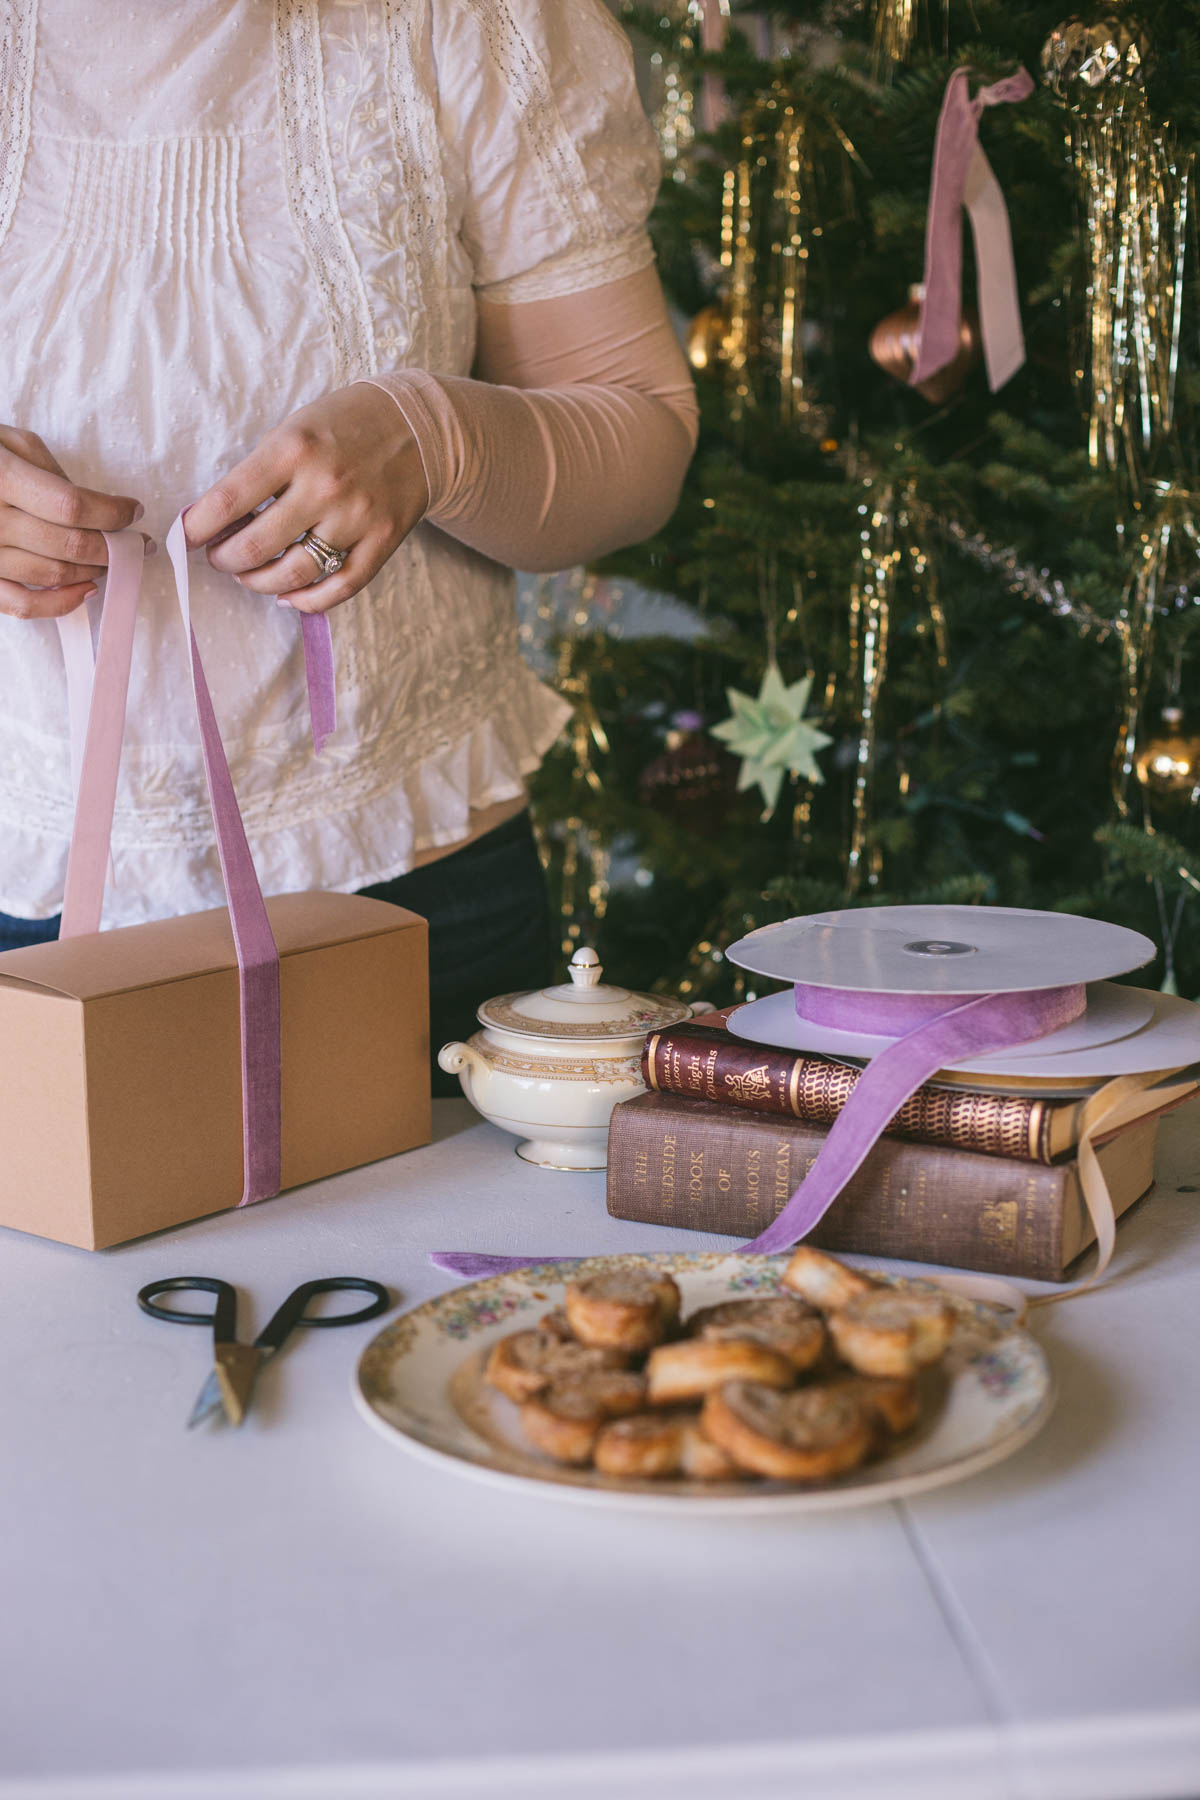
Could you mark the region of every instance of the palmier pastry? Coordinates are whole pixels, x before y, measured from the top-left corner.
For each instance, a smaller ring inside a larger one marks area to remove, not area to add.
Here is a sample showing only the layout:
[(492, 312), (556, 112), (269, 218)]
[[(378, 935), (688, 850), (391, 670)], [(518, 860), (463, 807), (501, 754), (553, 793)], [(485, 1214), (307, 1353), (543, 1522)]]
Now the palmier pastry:
[(671, 1276), (641, 1269), (598, 1274), (567, 1285), (564, 1307), (573, 1333), (583, 1344), (632, 1351), (644, 1350), (662, 1342), (677, 1318), (680, 1306), (679, 1290)]
[(742, 1468), (759, 1475), (788, 1480), (824, 1480), (859, 1465), (873, 1445), (873, 1431), (869, 1419), (852, 1395), (838, 1387), (815, 1386), (783, 1392), (757, 1384), (736, 1382), (708, 1394), (701, 1415), (702, 1430)]
[(602, 1427), (595, 1441), (593, 1459), (596, 1468), (603, 1473), (615, 1476), (650, 1478), (668, 1477), (679, 1473), (683, 1460), (685, 1431), (694, 1425), (694, 1418), (688, 1412), (659, 1410), (654, 1412), (640, 1412), (614, 1420)]
[(703, 1308), (686, 1321), (690, 1335), (709, 1341), (748, 1340), (765, 1345), (785, 1356), (796, 1370), (806, 1370), (819, 1360), (826, 1338), (823, 1320), (810, 1303), (796, 1296), (785, 1295), (734, 1300)]
[(570, 1340), (572, 1336), (571, 1328), (564, 1309), (559, 1306), (541, 1317), (539, 1324), (539, 1328), (565, 1341)]
[(889, 1377), (849, 1374), (831, 1385), (845, 1388), (858, 1402), (867, 1414), (880, 1428), (880, 1436), (884, 1439), (909, 1431), (917, 1422), (921, 1408), (916, 1381), (910, 1377)]
[(796, 1373), (794, 1365), (777, 1350), (747, 1338), (720, 1340), (693, 1338), (659, 1346), (650, 1353), (646, 1366), (648, 1397), (651, 1405), (672, 1405), (700, 1397), (728, 1381), (752, 1381), (774, 1388), (793, 1387)]
[(733, 1463), (723, 1450), (705, 1435), (695, 1417), (691, 1415), (683, 1429), (680, 1474), (689, 1478), (709, 1481), (746, 1479), (746, 1472)]
[(629, 1357), (621, 1352), (582, 1345), (543, 1329), (528, 1329), (508, 1335), (493, 1346), (485, 1368), (484, 1379), (514, 1401), (523, 1402), (563, 1377), (594, 1371), (624, 1369)]
[(714, 1442), (705, 1437), (693, 1412), (680, 1409), (635, 1414), (604, 1424), (595, 1441), (594, 1460), (595, 1468), (608, 1475), (656, 1478), (678, 1475), (705, 1481), (745, 1479), (745, 1475)]
[(875, 1285), (871, 1279), (821, 1252), (801, 1244), (794, 1250), (781, 1278), (784, 1285), (824, 1311), (840, 1308), (859, 1295), (872, 1291)]
[(607, 1419), (640, 1411), (645, 1406), (645, 1386), (641, 1377), (633, 1372), (598, 1371), (565, 1378), (522, 1405), (520, 1417), (523, 1434), (534, 1447), (556, 1460), (577, 1465), (590, 1462), (598, 1434)]
[(879, 1288), (855, 1298), (829, 1317), (829, 1329), (840, 1356), (855, 1369), (867, 1375), (906, 1376), (939, 1359), (946, 1348), (955, 1316), (950, 1306), (936, 1295)]

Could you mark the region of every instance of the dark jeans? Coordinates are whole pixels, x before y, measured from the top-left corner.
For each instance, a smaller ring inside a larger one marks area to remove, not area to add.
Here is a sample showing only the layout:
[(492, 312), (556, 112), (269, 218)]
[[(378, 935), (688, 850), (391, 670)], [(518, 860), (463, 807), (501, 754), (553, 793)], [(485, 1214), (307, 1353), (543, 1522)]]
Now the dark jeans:
[[(544, 986), (551, 980), (553, 967), (552, 927), (544, 879), (527, 811), (467, 846), (388, 882), (362, 890), (368, 895), (409, 908), (429, 921), (432, 1078), (435, 1097), (460, 1094), (459, 1078), (444, 1074), (436, 1065), (436, 1053), (444, 1042), (468, 1037), (478, 1027), (474, 1011), (482, 1001), (496, 994)], [(59, 920), (22, 921), (0, 913), (0, 951), (56, 939)]]

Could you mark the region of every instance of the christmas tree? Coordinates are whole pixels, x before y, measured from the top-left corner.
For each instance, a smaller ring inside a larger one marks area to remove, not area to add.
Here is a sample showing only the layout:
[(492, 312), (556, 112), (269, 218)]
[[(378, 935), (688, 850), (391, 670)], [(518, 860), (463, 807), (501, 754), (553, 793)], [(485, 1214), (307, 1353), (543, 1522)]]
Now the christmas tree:
[[(1187, 916), (1200, 886), (1200, 722), (1186, 711), (1200, 589), (1196, 252), (1191, 182), (1200, 128), (1200, 0), (1163, 0), (1117, 17), (1000, 0), (792, 0), (765, 13), (715, 0), (623, 8), (650, 75), (666, 175), (652, 225), (663, 282), (687, 329), (702, 407), (702, 436), (679, 509), (663, 533), (571, 583), (554, 648), (561, 687), (576, 701), (575, 729), (547, 760), (534, 795), (569, 946), (593, 941), (615, 980), (723, 1001), (741, 992), (720, 948), (754, 924), (848, 902), (964, 901), (1076, 911), (1135, 926), (1162, 946), (1139, 980), (1200, 992), (1200, 951)], [(1025, 364), (992, 391), (982, 358), (972, 255), (964, 254), (962, 332), (954, 358), (914, 388), (934, 136), (948, 81), (959, 68), (970, 95), (1028, 69), (1033, 92), (983, 109), (978, 136), (1008, 207), (1025, 343)], [(692, 638), (623, 636), (607, 628), (606, 599), (626, 583), (682, 601), (698, 621)]]

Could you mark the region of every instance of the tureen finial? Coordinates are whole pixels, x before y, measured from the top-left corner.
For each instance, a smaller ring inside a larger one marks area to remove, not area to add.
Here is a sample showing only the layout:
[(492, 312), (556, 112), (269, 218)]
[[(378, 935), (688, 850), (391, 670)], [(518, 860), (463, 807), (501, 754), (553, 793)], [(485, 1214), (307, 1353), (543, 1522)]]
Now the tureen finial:
[(592, 948), (582, 947), (575, 952), (569, 964), (569, 972), (572, 983), (578, 987), (591, 988), (599, 983), (602, 972), (602, 968), (597, 955)]

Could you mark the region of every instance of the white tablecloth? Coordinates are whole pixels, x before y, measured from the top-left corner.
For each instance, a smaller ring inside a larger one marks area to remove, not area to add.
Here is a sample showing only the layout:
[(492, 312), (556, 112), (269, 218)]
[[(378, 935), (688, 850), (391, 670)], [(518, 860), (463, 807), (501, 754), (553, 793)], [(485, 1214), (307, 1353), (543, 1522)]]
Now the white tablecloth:
[(500, 1492), (408, 1456), (365, 1425), (350, 1403), (351, 1370), (374, 1325), (296, 1337), (264, 1377), (244, 1429), (184, 1431), (212, 1340), (144, 1318), (134, 1295), (151, 1278), (191, 1273), (225, 1276), (241, 1290), (243, 1338), (297, 1282), (328, 1272), (377, 1276), (410, 1306), (449, 1283), (425, 1258), (430, 1246), (546, 1252), (720, 1246), (728, 1241), (614, 1222), (604, 1213), (603, 1176), (533, 1170), (462, 1102), (441, 1102), (433, 1147), (177, 1232), (97, 1255), (0, 1232), (0, 1800), (537, 1800), (798, 1800), (944, 1800), (1183, 1800), (1200, 1792), (1200, 1482), (1196, 1320), (1200, 1293), (1200, 1111), (1190, 1106), (1163, 1126), (1159, 1189), (1122, 1224), (1114, 1286), (1035, 1316), (1061, 1385), (1057, 1412), (1038, 1440), (1000, 1467), (925, 1498), (827, 1516), (669, 1521)]

